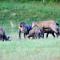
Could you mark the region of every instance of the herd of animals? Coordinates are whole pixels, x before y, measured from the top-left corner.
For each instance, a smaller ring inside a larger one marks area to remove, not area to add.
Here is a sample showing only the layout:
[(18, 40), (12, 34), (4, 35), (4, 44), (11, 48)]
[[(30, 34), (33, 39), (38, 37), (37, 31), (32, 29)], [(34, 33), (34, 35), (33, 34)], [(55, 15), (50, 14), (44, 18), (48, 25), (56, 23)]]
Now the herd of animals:
[[(44, 38), (44, 34), (46, 33), (46, 38), (48, 38), (48, 35), (51, 34), (52, 34), (53, 37), (59, 37), (60, 33), (60, 28), (58, 23), (54, 20), (47, 20), (49, 21), (44, 21), (34, 22), (33, 21), (31, 25), (27, 24), (24, 22), (20, 22), (19, 27), (19, 39), (21, 39), (21, 33), (22, 33), (25, 35), (22, 37), (26, 38), (30, 38), (28, 39), (32, 38), (35, 39), (40, 38)], [(9, 36), (7, 37), (6, 33), (5, 35), (5, 30), (2, 28), (0, 28), (0, 40), (4, 41), (4, 40), (8, 41), (10, 37)]]

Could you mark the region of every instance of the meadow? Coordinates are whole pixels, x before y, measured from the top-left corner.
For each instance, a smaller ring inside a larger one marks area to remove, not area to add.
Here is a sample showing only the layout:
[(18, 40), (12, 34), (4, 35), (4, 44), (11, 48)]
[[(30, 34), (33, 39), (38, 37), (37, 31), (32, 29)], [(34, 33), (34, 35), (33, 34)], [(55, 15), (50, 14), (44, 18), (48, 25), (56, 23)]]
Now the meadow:
[(34, 21), (41, 21), (46, 20), (53, 19), (59, 23), (60, 25), (59, 21), (60, 23), (60, 4), (55, 3), (51, 4), (53, 3), (47, 4), (45, 5), (40, 2), (27, 2), (23, 3), (17, 2), (19, 3), (13, 2), (0, 2), (0, 26), (4, 28), (6, 32), (6, 34), (10, 36), (11, 37), (10, 40), (12, 41), (0, 41), (0, 60), (60, 60), (60, 37), (58, 38), (54, 38), (51, 36), (50, 36), (46, 39), (47, 38), (41, 39), (43, 38), (39, 39), (34, 39), (36, 40), (32, 39), (24, 39), (22, 36), (22, 39), (19, 39), (18, 36), (18, 27), (20, 22), (23, 21), (29, 24), (30, 24)]

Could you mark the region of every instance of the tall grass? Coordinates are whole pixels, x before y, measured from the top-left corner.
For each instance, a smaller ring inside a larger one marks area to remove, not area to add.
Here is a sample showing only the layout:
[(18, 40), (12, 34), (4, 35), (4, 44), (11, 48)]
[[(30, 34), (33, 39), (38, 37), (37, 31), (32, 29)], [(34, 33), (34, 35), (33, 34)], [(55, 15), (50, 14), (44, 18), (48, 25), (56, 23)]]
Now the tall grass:
[[(60, 25), (59, 21), (60, 23), (60, 4), (54, 4), (56, 3), (51, 4), (47, 4), (45, 5), (40, 2), (30, 2), (26, 3), (28, 2), (22, 3), (19, 2), (19, 3), (14, 2), (16, 3), (10, 2), (0, 2), (0, 26), (2, 26), (6, 29), (8, 30), (9, 29), (7, 28), (11, 29), (13, 28), (9, 28), (11, 27), (10, 22), (11, 20), (13, 22), (15, 26), (14, 29), (14, 30), (18, 28), (18, 26), (19, 22), (23, 21), (30, 24), (33, 22), (31, 21), (37, 21), (46, 20), (52, 19), (56, 20)], [(10, 27), (8, 27), (8, 26), (9, 26)]]

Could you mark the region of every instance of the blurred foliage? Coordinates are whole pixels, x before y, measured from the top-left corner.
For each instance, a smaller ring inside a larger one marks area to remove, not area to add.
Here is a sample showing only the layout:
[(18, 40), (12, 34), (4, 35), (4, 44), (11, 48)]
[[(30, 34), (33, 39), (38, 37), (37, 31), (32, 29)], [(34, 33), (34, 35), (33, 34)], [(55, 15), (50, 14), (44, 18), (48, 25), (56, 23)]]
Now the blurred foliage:
[(13, 2), (26, 2), (35, 1), (39, 1), (44, 3), (49, 2), (60, 2), (60, 0), (0, 0), (0, 1), (4, 1)]
[[(59, 21), (60, 23), (60, 4), (54, 3), (50, 3), (45, 5), (41, 3), (43, 2), (32, 2), (26, 3), (28, 2), (23, 3), (17, 2), (19, 3), (13, 2), (0, 2), (0, 26), (2, 26), (8, 31), (10, 32), (12, 28), (12, 32), (14, 28), (14, 32), (15, 30), (18, 31), (15, 29), (18, 29), (19, 24), (22, 20), (23, 21), (29, 24), (30, 24), (34, 21), (39, 21), (52, 19), (55, 20), (60, 24)], [(14, 25), (14, 27), (11, 27), (11, 21)], [(9, 29), (10, 30), (8, 30), (8, 29)]]

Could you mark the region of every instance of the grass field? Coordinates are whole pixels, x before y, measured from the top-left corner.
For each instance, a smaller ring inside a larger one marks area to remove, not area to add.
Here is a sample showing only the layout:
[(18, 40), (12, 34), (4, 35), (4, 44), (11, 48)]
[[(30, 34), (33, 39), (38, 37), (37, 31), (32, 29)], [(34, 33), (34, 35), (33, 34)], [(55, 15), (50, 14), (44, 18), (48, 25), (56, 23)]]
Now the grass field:
[(26, 40), (14, 41), (0, 42), (0, 60), (60, 60), (60, 40), (58, 39), (42, 39), (38, 40)]
[(48, 39), (44, 38), (45, 39), (34, 39), (36, 40), (30, 39), (31, 40), (27, 39), (22, 39), (24, 38), (20, 39), (18, 37), (18, 28), (19, 22), (23, 21), (30, 24), (33, 22), (31, 21), (38, 21), (52, 19), (56, 20), (60, 25), (59, 21), (60, 23), (60, 4), (54, 4), (56, 3), (44, 5), (42, 3), (38, 2), (21, 3), (12, 3), (4, 2), (0, 2), (0, 26), (1, 26), (5, 29), (7, 36), (8, 34), (11, 38), (9, 39), (12, 41), (0, 41), (0, 60), (60, 60), (60, 37), (58, 38), (54, 38), (51, 36), (50, 35)]

